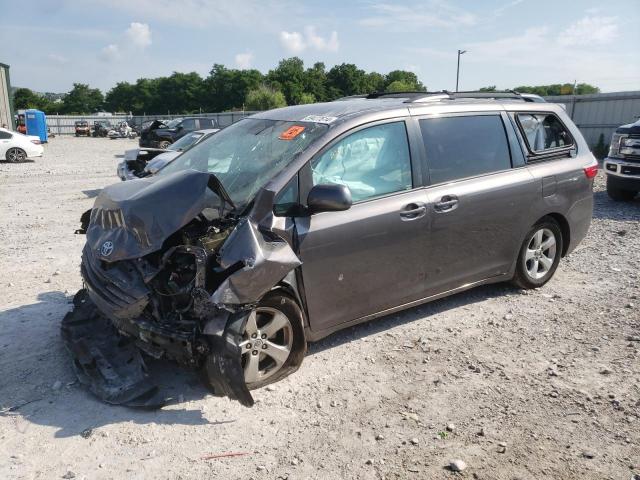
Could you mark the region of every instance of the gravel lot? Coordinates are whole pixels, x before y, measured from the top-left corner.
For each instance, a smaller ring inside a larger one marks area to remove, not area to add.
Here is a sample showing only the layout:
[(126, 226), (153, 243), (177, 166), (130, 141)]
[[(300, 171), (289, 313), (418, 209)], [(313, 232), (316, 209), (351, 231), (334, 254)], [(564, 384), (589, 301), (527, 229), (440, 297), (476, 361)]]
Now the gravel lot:
[[(627, 204), (613, 204), (603, 190), (603, 174), (597, 176), (594, 219), (588, 238), (562, 262), (554, 279), (541, 290), (525, 292), (503, 285), (480, 288), (341, 332), (312, 346), (299, 372), (274, 386), (254, 392), (257, 403), (253, 409), (208, 395), (195, 376), (169, 364), (156, 366), (183, 401), (158, 411), (138, 411), (99, 403), (77, 383), (59, 335), (59, 325), (73, 295), (81, 286), (79, 263), (84, 237), (73, 234), (81, 213), (90, 207), (99, 188), (116, 181), (115, 168), (124, 149), (135, 147), (135, 141), (57, 137), (45, 147), (45, 158), (21, 164), (0, 164), (0, 478), (168, 478), (411, 479), (468, 478), (493, 479), (640, 479), (640, 200)], [(466, 470), (457, 474), (446, 468), (454, 458), (466, 462)], [(205, 460), (201, 457), (231, 452), (242, 455)]]

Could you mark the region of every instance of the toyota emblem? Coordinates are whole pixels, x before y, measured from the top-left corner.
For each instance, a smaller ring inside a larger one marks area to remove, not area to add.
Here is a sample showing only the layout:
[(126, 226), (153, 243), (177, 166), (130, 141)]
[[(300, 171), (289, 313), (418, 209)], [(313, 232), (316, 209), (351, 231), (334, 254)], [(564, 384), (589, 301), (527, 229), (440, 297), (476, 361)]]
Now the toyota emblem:
[(112, 241), (105, 241), (102, 245), (100, 250), (100, 254), (104, 257), (106, 257), (110, 255), (113, 251), (114, 246)]

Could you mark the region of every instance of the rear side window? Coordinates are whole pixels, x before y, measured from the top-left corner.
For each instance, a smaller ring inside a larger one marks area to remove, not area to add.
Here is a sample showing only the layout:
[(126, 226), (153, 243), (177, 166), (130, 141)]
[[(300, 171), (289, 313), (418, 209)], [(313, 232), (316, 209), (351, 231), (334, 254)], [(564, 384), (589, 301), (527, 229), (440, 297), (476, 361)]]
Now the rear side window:
[(324, 184), (342, 184), (349, 188), (354, 202), (360, 201), (412, 188), (411, 164), (405, 122), (394, 122), (362, 129), (345, 137), (311, 162), (313, 185)]
[(557, 117), (553, 114), (545, 113), (525, 113), (516, 115), (517, 121), (526, 141), (528, 147), (531, 152), (538, 153), (543, 153), (546, 151), (565, 147), (569, 147), (573, 145), (573, 141), (567, 130)]
[(504, 170), (511, 168), (511, 159), (504, 125), (499, 115), (481, 115), (475, 116), (439, 117), (420, 120), (420, 126), (427, 155), (431, 184), (436, 184)]
[(182, 127), (187, 130), (195, 130), (196, 128), (196, 126), (195, 119), (185, 119), (181, 124)]
[(203, 129), (209, 129), (214, 128), (214, 124), (212, 119), (202, 118), (200, 120), (199, 118), (200, 128)]

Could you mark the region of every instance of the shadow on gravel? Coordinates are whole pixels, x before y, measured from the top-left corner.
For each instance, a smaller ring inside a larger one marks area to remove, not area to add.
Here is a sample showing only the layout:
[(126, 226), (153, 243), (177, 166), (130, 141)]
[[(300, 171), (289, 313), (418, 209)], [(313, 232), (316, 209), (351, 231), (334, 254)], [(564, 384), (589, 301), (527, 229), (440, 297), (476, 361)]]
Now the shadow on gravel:
[(0, 159), (0, 164), (9, 164), (13, 163), (18, 164), (31, 163), (35, 163), (35, 160), (31, 159), (26, 159), (22, 161), (15, 162), (11, 162), (5, 159)]
[(519, 289), (506, 283), (482, 286), (418, 306), (390, 315), (369, 321), (335, 333), (317, 342), (310, 344), (307, 355), (312, 355), (337, 346), (345, 344), (372, 335), (378, 334), (394, 327), (435, 315), (459, 306), (467, 306), (493, 298), (518, 294)]
[(594, 210), (593, 217), (597, 219), (605, 219), (623, 221), (636, 221), (640, 220), (640, 194), (634, 200), (627, 202), (617, 202), (610, 199), (606, 191), (598, 191), (594, 193)]
[[(0, 382), (0, 417), (17, 416), (16, 428), (28, 428), (25, 422), (56, 428), (55, 437), (67, 437), (77, 435), (88, 429), (94, 429), (104, 425), (131, 422), (142, 425), (149, 424), (215, 425), (230, 422), (221, 417), (220, 421), (209, 422), (200, 408), (191, 410), (177, 407), (181, 403), (206, 397), (209, 392), (194, 372), (167, 361), (148, 361), (149, 372), (171, 399), (168, 403), (172, 407), (158, 410), (142, 410), (105, 404), (96, 398), (78, 382), (72, 367), (71, 358), (64, 347), (60, 334), (60, 325), (62, 318), (71, 308), (71, 298), (60, 291), (50, 291), (38, 295), (38, 302), (0, 312), (0, 371), (2, 375)], [(52, 388), (59, 381), (59, 388)]]

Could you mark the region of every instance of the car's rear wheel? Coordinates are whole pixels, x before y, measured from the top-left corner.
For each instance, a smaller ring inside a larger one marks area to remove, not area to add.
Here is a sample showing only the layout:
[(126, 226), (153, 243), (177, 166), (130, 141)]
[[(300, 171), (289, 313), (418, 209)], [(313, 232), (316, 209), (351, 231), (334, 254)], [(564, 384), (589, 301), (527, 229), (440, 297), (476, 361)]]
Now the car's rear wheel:
[(294, 372), (300, 364), (305, 348), (305, 342), (302, 324), (302, 313), (295, 300), (286, 294), (276, 293), (271, 293), (266, 295), (251, 313), (247, 322), (240, 346), (242, 350), (242, 365), (244, 372), (245, 383), (249, 389), (255, 389), (278, 381)]
[(161, 141), (158, 146), (159, 146), (160, 149), (167, 149), (171, 144), (171, 142), (164, 140), (165, 141)]
[(548, 282), (554, 274), (560, 261), (563, 245), (562, 233), (557, 222), (551, 218), (546, 217), (531, 228), (525, 237), (520, 250), (513, 281), (518, 286), (525, 289), (538, 288)]
[(27, 157), (26, 153), (23, 149), (16, 147), (14, 147), (7, 150), (6, 157), (7, 161), (15, 163), (18, 162), (24, 161)]
[(634, 190), (630, 190), (621, 188), (614, 183), (610, 176), (607, 176), (607, 183), (606, 187), (608, 196), (615, 201), (632, 201), (638, 192)]

